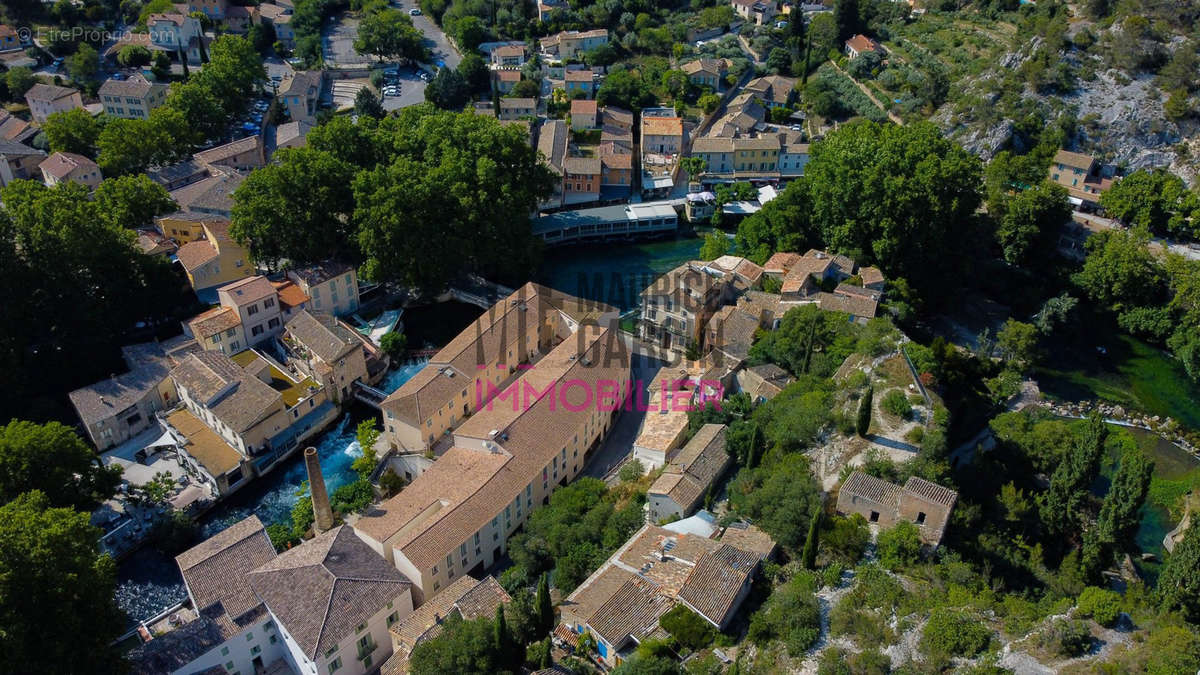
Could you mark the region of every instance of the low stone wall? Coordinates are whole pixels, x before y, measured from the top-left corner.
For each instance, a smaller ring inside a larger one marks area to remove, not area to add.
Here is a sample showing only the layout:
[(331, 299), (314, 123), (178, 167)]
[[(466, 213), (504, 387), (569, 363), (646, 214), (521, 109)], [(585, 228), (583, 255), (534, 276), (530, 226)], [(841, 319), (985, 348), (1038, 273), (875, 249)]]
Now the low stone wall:
[(1043, 400), (1034, 404), (1060, 416), (1074, 418), (1084, 418), (1097, 410), (1107, 421), (1118, 425), (1138, 428), (1153, 432), (1200, 459), (1200, 448), (1181, 430), (1178, 422), (1169, 417), (1163, 418), (1157, 415), (1148, 415), (1135, 411), (1126, 411), (1122, 406), (1096, 401), (1090, 401), (1063, 403), (1055, 403)]

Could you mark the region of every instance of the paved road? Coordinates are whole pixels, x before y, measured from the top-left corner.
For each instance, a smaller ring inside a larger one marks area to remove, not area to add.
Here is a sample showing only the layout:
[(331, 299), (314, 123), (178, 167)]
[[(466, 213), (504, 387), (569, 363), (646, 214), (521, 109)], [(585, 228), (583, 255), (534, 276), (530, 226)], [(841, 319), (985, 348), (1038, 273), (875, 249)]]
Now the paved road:
[[(630, 456), (644, 417), (646, 413), (633, 410), (622, 410), (615, 425), (602, 445), (589, 460), (581, 475), (603, 479), (609, 472), (626, 461)], [(665, 363), (636, 353), (632, 358), (633, 362), (632, 372), (634, 384), (643, 387), (642, 401), (649, 401), (648, 386)]]
[[(433, 54), (433, 64), (440, 60), (447, 66), (455, 69), (461, 61), (461, 56), (451, 43), (444, 32), (428, 17), (424, 15), (411, 17), (416, 28), (424, 33), (426, 37), (426, 44), (431, 50)], [(392, 2), (392, 6), (400, 9), (407, 13), (412, 9), (417, 7), (417, 2), (413, 0), (397, 0)]]
[[(1172, 252), (1192, 260), (1200, 260), (1200, 250), (1192, 248), (1190, 246), (1161, 238), (1155, 236), (1152, 240), (1151, 248), (1160, 250), (1165, 247)], [(1101, 227), (1112, 229), (1128, 229), (1118, 221), (1111, 219), (1075, 210), (1073, 214), (1076, 218), (1082, 219)]]

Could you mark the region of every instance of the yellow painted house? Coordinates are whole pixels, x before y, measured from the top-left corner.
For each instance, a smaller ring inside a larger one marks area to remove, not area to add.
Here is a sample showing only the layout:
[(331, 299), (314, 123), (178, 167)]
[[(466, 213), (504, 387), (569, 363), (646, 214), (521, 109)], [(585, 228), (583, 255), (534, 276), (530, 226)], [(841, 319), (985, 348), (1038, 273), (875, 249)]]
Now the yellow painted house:
[(204, 222), (213, 220), (215, 216), (193, 212), (182, 211), (157, 217), (155, 223), (161, 233), (165, 236), (176, 241), (180, 245), (203, 239), (205, 235), (203, 227)]
[(255, 275), (255, 270), (249, 259), (247, 251), (235, 243), (228, 235), (229, 222), (222, 219), (210, 219), (201, 222), (200, 226), (204, 235), (202, 239), (194, 240), (182, 245), (177, 252), (177, 257), (184, 269), (191, 285), (196, 293)]

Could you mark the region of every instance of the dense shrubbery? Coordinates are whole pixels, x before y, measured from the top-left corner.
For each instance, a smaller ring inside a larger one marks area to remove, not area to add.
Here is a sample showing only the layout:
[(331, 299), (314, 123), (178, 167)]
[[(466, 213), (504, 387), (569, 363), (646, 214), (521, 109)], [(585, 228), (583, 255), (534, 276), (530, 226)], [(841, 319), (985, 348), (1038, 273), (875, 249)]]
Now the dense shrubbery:
[(552, 493), (549, 504), (535, 509), (530, 515), (524, 531), (509, 539), (509, 554), (515, 564), (500, 577), (505, 586), (511, 589), (530, 585), (544, 572), (554, 569), (554, 584), (565, 596), (579, 584), (643, 523), (642, 509), (645, 499), (645, 488), (632, 483), (609, 491), (603, 481), (585, 477)]
[(757, 644), (763, 645), (772, 640), (781, 640), (785, 645), (789, 654), (795, 656), (802, 654), (816, 641), (820, 631), (820, 613), (818, 600), (814, 594), (816, 587), (816, 580), (811, 574), (806, 573), (798, 575), (784, 585), (775, 589), (762, 608), (751, 617), (748, 638)]
[(930, 657), (943, 658), (958, 656), (969, 657), (974, 656), (984, 650), (991, 638), (990, 630), (976, 618), (961, 611), (945, 608), (937, 608), (932, 611), (923, 631), (920, 643), (921, 651)]

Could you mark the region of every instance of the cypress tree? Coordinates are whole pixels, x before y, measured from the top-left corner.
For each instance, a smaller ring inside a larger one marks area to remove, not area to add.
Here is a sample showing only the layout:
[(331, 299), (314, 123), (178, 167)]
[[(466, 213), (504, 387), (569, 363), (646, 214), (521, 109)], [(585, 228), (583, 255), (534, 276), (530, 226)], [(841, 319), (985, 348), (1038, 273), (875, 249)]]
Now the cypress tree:
[(873, 387), (869, 387), (860, 401), (860, 404), (857, 413), (856, 430), (859, 436), (865, 437), (869, 428), (872, 414), (873, 394)]
[(494, 623), (494, 638), (495, 648), (501, 663), (509, 667), (515, 668), (521, 666), (517, 660), (514, 639), (507, 626), (503, 604), (496, 607)]
[(549, 592), (548, 576), (543, 572), (537, 589), (535, 605), (537, 620), (537, 635), (542, 636), (547, 635), (553, 630), (554, 614)]
[(1154, 465), (1140, 450), (1134, 449), (1124, 454), (1101, 508), (1096, 525), (1085, 534), (1082, 553), (1083, 568), (1088, 577), (1094, 579), (1103, 567), (1110, 563), (1114, 553), (1125, 548), (1130, 538), (1136, 530), (1139, 520), (1138, 516), (1145, 499)]
[(756, 467), (759, 461), (761, 452), (760, 447), (762, 444), (762, 437), (760, 428), (757, 422), (753, 424), (747, 449), (746, 458), (746, 467), (752, 469)]
[(1103, 418), (1093, 411), (1082, 434), (1078, 437), (1054, 471), (1049, 488), (1041, 501), (1041, 520), (1052, 532), (1061, 533), (1066, 531), (1077, 522), (1087, 497), (1088, 488), (1098, 475), (1100, 458), (1103, 452), (1108, 430)]
[(815, 509), (811, 519), (808, 532), (802, 552), (802, 560), (806, 569), (813, 570), (816, 568), (816, 559), (819, 543), (819, 526), (821, 514), (821, 508)]

